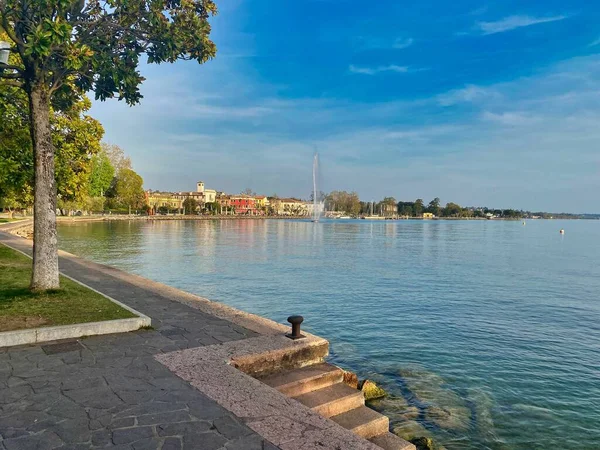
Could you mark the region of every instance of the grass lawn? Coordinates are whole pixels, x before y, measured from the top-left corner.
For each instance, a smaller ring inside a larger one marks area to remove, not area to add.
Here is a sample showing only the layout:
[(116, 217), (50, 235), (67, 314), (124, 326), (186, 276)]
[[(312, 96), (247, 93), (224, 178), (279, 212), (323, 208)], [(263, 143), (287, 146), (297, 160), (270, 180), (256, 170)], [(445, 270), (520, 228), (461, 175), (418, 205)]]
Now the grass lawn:
[(19, 220), (23, 220), (20, 218), (12, 218), (14, 219), (6, 218), (0, 218), (0, 224), (3, 223), (13, 222)]
[(28, 288), (30, 281), (32, 266), (31, 259), (5, 246), (0, 244), (0, 332), (5, 331), (45, 326), (64, 325), (135, 317), (135, 315), (115, 304), (106, 298), (78, 284), (71, 280), (61, 276), (61, 289), (42, 294), (32, 293)]

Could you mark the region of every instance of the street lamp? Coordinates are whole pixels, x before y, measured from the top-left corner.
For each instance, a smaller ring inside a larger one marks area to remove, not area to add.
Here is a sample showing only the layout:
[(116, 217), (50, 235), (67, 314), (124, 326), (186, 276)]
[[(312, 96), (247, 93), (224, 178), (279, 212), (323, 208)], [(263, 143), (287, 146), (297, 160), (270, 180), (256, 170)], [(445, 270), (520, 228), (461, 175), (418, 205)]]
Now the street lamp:
[(11, 47), (9, 43), (4, 41), (0, 41), (0, 64), (8, 64), (8, 62), (10, 51), (10, 47)]

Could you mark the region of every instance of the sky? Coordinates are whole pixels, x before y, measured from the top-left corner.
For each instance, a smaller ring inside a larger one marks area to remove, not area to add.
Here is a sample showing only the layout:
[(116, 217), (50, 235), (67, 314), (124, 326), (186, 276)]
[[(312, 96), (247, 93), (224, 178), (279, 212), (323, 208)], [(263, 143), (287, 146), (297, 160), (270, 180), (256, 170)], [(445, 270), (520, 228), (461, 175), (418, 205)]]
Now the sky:
[(265, 195), (308, 197), (312, 188), (312, 162), (314, 151), (321, 157), (321, 190), (355, 190), (366, 202), (391, 196), (407, 202), (421, 197), (427, 202), (436, 197), (463, 205), (579, 213), (600, 211), (600, 3), (587, 0), (472, 1), (422, 0), (417, 2), (334, 0), (216, 0), (220, 13), (212, 19), (212, 37), (219, 50), (215, 59), (203, 65), (186, 61), (161, 65), (143, 65), (143, 101), (133, 108), (115, 100), (94, 103), (91, 114), (104, 124), (106, 141), (120, 146), (129, 154), (147, 189), (194, 191), (196, 181), (203, 180), (209, 188), (234, 193), (250, 188)]

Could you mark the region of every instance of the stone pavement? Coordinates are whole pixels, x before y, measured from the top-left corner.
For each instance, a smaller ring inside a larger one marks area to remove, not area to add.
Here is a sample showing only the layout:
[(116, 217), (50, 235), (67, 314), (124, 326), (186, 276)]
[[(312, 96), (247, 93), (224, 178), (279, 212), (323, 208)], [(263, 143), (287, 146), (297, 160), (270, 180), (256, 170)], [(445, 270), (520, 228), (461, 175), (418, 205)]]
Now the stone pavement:
[[(218, 449), (271, 450), (277, 448), (247, 427), (235, 416), (176, 376), (153, 358), (155, 354), (248, 338), (258, 335), (242, 327), (163, 296), (156, 292), (127, 282), (104, 271), (95, 271), (70, 258), (61, 257), (60, 266), (62, 272), (130, 306), (152, 318), (153, 329), (124, 334), (92, 337), (58, 343), (0, 349), (0, 448), (8, 450), (19, 449), (72, 449), (107, 448), (130, 449)], [(30, 254), (31, 243), (0, 232), (0, 240)]]

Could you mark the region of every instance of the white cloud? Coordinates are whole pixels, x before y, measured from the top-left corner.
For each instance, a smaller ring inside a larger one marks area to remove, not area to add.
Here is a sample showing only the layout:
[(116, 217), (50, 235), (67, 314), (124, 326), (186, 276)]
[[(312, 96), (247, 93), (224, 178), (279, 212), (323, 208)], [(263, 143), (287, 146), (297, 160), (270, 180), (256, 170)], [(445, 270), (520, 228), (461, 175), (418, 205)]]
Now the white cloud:
[(599, 38), (595, 40), (589, 44), (589, 47), (592, 47), (600, 45), (600, 36)]
[(535, 116), (531, 114), (520, 112), (510, 112), (496, 113), (485, 111), (482, 116), (483, 120), (496, 123), (503, 125), (510, 126), (529, 126), (533, 124), (539, 123), (543, 120), (539, 117)]
[(360, 36), (356, 38), (357, 48), (359, 50), (386, 49), (404, 49), (409, 47), (413, 45), (415, 41), (412, 37), (398, 37), (395, 39), (375, 37), (366, 37)]
[(477, 26), (484, 35), (495, 34), (533, 25), (563, 20), (569, 17), (564, 15), (541, 17), (537, 17), (522, 15), (513, 15), (500, 20), (491, 22), (478, 22)]
[(407, 48), (413, 45), (415, 39), (411, 38), (397, 38), (394, 42), (392, 46), (392, 48), (397, 49), (402, 49)]
[(353, 65), (349, 65), (349, 70), (351, 73), (369, 75), (374, 75), (384, 72), (406, 73), (410, 70), (407, 66), (389, 65), (385, 66), (367, 67)]
[(439, 95), (437, 98), (438, 103), (442, 106), (450, 106), (461, 103), (470, 103), (493, 97), (498, 97), (499, 95), (495, 90), (474, 85), (468, 85), (461, 89), (452, 90), (446, 93)]

